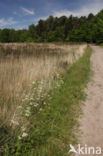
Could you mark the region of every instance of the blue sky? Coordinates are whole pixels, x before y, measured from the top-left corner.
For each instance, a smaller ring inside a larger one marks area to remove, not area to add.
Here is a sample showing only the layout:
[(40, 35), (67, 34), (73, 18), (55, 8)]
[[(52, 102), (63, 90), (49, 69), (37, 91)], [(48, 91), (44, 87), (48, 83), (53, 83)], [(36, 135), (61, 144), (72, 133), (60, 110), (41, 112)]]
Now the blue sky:
[(35, 24), (37, 23), (39, 19), (45, 19), (49, 16), (51, 15), (59, 17), (63, 15), (68, 16), (69, 16), (72, 14), (75, 16), (82, 16), (87, 15), (91, 12), (95, 14), (102, 9), (103, 9), (103, 0), (0, 0), (0, 28), (11, 28), (20, 29), (27, 28), (31, 23)]

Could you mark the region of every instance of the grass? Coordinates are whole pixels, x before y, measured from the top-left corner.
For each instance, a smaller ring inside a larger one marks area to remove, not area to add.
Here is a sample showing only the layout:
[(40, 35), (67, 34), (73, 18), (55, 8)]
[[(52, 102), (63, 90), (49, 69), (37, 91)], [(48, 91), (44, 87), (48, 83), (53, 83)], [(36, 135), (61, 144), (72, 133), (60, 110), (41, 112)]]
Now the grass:
[(85, 99), (85, 94), (84, 90), (86, 87), (89, 79), (90, 73), (90, 63), (91, 49), (89, 46), (86, 50), (85, 54), (75, 63), (63, 74), (62, 75), (62, 83), (59, 87), (55, 88), (55, 86), (50, 94), (50, 96), (53, 98), (50, 100), (47, 99), (47, 104), (42, 106), (41, 110), (36, 112), (36, 115), (33, 110), (31, 115), (28, 119), (31, 125), (32, 125), (28, 131), (28, 135), (26, 137), (18, 139), (12, 139), (11, 142), (6, 145), (5, 152), (5, 156), (11, 156), (9, 155), (16, 156), (66, 156), (71, 155), (68, 153), (69, 149), (69, 144), (76, 144), (77, 142), (76, 134), (78, 130), (78, 121), (77, 123), (78, 118), (81, 113), (81, 101)]
[(100, 47), (103, 48), (103, 44), (100, 44)]
[(60, 75), (68, 68), (69, 68), (71, 64), (77, 60), (82, 56), (87, 45), (85, 44), (72, 45), (70, 44), (33, 44), (24, 44), (11, 43), (7, 44), (0, 44), (0, 151), (4, 151), (4, 145), (9, 142), (13, 142), (18, 139), (19, 140), (20, 138), (24, 139), (29, 132), (33, 126), (31, 121), (31, 117), (36, 118), (37, 114), (42, 112), (42, 110), (50, 101), (52, 97), (51, 93), (53, 93), (55, 89), (60, 87), (64, 83)]
[[(57, 75), (65, 71), (66, 68), (76, 60), (84, 53), (84, 49), (87, 45), (70, 45), (62, 44), (64, 45), (52, 44), (24, 44), (11, 43), (7, 44), (0, 44), (0, 97), (0, 127), (2, 127), (2, 125), (10, 126), (11, 124), (11, 120), (14, 119), (15, 114), (18, 106), (21, 106), (28, 102), (29, 97), (29, 93), (30, 95), (32, 91), (32, 83), (36, 81), (45, 81), (46, 91), (46, 92), (50, 90), (51, 88), (51, 84), (56, 81), (58, 80)], [(18, 117), (19, 118), (20, 117), (16, 116), (16, 121)], [(37, 89), (35, 88), (35, 90), (39, 90)], [(7, 119), (7, 115), (8, 113), (8, 117)]]
[(44, 56), (49, 56), (47, 55), (55, 56), (62, 53), (62, 54), (67, 52), (68, 54), (68, 49), (72, 49), (71, 48), (75, 50), (79, 48), (79, 53), (83, 52), (81, 50), (83, 45), (87, 45), (85, 44), (77, 44), (55, 43), (0, 43), (0, 55), (3, 59), (6, 56), (15, 55), (17, 58), (21, 56), (21, 55), (24, 56), (33, 56), (37, 57)]

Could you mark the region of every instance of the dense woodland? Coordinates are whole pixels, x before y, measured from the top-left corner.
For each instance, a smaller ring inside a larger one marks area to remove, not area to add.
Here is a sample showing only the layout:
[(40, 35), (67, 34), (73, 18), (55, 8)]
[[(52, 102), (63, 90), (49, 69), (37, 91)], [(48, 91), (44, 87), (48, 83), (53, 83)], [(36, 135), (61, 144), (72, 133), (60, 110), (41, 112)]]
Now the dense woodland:
[(9, 29), (4, 29), (0, 30), (0, 42), (59, 42), (63, 41), (63, 42), (67, 41), (72, 42), (82, 42), (99, 43), (103, 43), (103, 10), (101, 10), (98, 14), (94, 16), (91, 12), (88, 16), (89, 17), (84, 16), (78, 17), (73, 17), (72, 15), (69, 17), (63, 16), (59, 18), (51, 16), (49, 18), (45, 20), (40, 20), (37, 25), (31, 24), (28, 29), (19, 30)]

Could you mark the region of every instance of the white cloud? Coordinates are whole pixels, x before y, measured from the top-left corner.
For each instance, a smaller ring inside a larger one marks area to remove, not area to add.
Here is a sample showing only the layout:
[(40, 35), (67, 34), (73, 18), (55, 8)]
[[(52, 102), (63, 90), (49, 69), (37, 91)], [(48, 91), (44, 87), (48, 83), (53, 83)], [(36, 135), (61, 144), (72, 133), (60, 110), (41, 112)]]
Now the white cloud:
[(34, 15), (36, 13), (34, 12), (36, 11), (32, 10), (22, 7), (20, 7), (25, 14), (26, 15)]
[(17, 23), (17, 21), (14, 21), (13, 18), (8, 18), (7, 20), (3, 18), (1, 18), (0, 21), (0, 25), (1, 27), (9, 25), (13, 25)]
[(64, 16), (62, 15), (66, 16), (70, 16), (72, 14), (74, 16), (78, 16), (78, 17), (82, 16), (86, 16), (90, 13), (97, 14), (102, 8), (103, 10), (103, 1), (101, 0), (96, 1), (98, 0), (92, 0), (91, 2), (87, 2), (89, 3), (83, 6), (80, 6), (82, 7), (73, 11), (68, 10), (64, 10), (58, 11), (53, 12), (53, 16), (57, 17)]

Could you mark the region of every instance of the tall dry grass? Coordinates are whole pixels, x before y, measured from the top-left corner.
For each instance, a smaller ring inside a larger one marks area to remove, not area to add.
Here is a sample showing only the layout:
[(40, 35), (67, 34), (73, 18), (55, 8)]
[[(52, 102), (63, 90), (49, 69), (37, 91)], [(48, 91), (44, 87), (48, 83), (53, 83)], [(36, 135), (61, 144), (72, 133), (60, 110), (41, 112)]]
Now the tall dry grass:
[[(23, 104), (22, 100), (26, 94), (27, 94), (31, 93), (32, 83), (33, 82), (37, 80), (41, 81), (42, 80), (55, 81), (55, 79), (56, 75), (61, 73), (67, 68), (75, 61), (81, 56), (82, 56), (86, 47), (86, 45), (75, 45), (61, 44), (63, 45), (57, 44), (19, 44), (13, 43), (15, 44), (0, 44), (0, 56), (1, 54), (0, 63), (0, 125), (10, 125), (11, 119), (13, 118), (15, 111), (17, 107), (22, 105)], [(48, 86), (47, 84), (47, 89), (51, 87), (50, 85)]]

